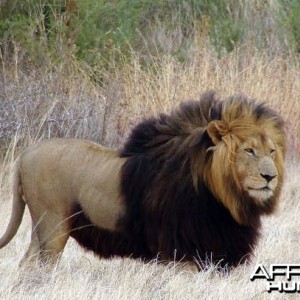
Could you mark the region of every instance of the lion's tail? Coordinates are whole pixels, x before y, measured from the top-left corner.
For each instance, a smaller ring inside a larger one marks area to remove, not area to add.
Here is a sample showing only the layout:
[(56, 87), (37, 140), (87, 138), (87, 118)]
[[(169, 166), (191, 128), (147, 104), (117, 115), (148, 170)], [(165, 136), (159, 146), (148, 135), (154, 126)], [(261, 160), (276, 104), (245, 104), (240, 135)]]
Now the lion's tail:
[(14, 177), (13, 188), (13, 204), (11, 217), (7, 228), (6, 231), (0, 240), (0, 248), (1, 248), (8, 244), (12, 239), (15, 235), (21, 223), (24, 212), (25, 207), (25, 203), (22, 198), (21, 184), (20, 163), (21, 162), (18, 162), (15, 173)]

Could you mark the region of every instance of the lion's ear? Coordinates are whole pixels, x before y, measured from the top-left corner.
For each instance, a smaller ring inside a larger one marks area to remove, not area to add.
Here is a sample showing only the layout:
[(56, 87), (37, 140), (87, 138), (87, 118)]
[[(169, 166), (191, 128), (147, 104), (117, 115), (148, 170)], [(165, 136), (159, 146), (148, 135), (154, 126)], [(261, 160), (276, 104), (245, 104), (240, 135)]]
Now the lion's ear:
[(207, 132), (214, 145), (221, 141), (223, 136), (229, 133), (229, 129), (227, 123), (223, 121), (219, 120), (214, 120), (216, 121), (211, 121), (207, 126)]

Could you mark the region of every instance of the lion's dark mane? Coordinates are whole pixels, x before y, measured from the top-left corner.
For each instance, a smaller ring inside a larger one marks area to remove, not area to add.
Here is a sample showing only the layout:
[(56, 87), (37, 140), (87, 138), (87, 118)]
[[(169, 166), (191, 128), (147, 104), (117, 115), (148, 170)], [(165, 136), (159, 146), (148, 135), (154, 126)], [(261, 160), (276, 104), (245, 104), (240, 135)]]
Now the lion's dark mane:
[[(198, 101), (192, 101), (181, 104), (180, 108), (169, 115), (164, 114), (144, 121), (134, 128), (129, 138), (120, 152), (120, 156), (127, 158), (121, 172), (121, 192), (124, 198), (126, 206), (126, 213), (119, 222), (119, 232), (110, 232), (104, 229), (84, 227), (91, 224), (83, 214), (73, 220), (73, 228), (83, 227), (81, 231), (74, 231), (70, 234), (75, 238), (85, 247), (105, 257), (114, 255), (138, 257), (145, 259), (151, 259), (157, 257), (163, 260), (186, 260), (191, 261), (195, 259), (203, 262), (208, 260), (221, 265), (234, 266), (248, 259), (258, 239), (260, 227), (260, 211), (253, 209), (251, 217), (251, 225), (241, 225), (236, 222), (228, 211), (211, 193), (200, 174), (196, 187), (191, 170), (196, 162), (199, 169), (210, 161), (211, 152), (205, 151), (213, 145), (205, 129), (208, 122), (220, 119), (223, 102), (216, 99), (214, 93), (207, 93)], [(254, 113), (258, 119), (262, 116), (277, 117), (273, 111), (260, 104), (255, 104)], [(80, 206), (74, 208), (74, 212), (81, 212)], [(278, 126), (282, 125), (279, 119)]]

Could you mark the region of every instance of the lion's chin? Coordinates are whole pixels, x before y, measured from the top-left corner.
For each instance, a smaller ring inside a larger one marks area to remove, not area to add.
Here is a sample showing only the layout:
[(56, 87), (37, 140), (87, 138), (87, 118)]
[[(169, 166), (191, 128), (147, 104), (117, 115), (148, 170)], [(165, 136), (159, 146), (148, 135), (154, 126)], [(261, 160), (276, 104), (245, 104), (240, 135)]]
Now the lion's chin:
[(272, 197), (274, 193), (273, 192), (270, 188), (262, 188), (260, 189), (248, 189), (248, 192), (249, 196), (259, 202), (264, 202), (268, 200)]

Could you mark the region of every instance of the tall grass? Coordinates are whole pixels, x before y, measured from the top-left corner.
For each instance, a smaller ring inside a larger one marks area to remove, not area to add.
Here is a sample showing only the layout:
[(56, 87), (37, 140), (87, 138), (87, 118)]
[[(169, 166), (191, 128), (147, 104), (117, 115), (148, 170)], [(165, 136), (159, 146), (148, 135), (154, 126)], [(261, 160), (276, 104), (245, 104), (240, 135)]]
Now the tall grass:
[(0, 129), (1, 134), (0, 145), (4, 153), (8, 146), (18, 136), (17, 147), (22, 148), (41, 138), (62, 137), (73, 137), (90, 139), (108, 146), (117, 147), (124, 141), (131, 127), (144, 117), (162, 112), (169, 111), (182, 101), (192, 98), (197, 99), (205, 90), (214, 89), (222, 96), (242, 93), (266, 102), (283, 116), (288, 134), (289, 156), (299, 157), (299, 135), (300, 129), (299, 110), (300, 85), (299, 68), (296, 59), (292, 56), (271, 55), (266, 51), (260, 51), (250, 46), (243, 46), (219, 59), (217, 54), (207, 48), (202, 49), (196, 48), (190, 49), (187, 62), (180, 62), (172, 56), (151, 57), (142, 63), (137, 55), (132, 60), (120, 66), (113, 66), (108, 70), (93, 70), (71, 58), (53, 70), (34, 70), (28, 74), (19, 69), (17, 65), (3, 71), (2, 75), (3, 79), (0, 83), (1, 118)]

